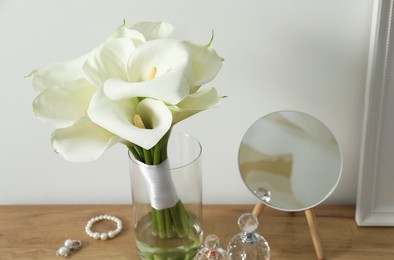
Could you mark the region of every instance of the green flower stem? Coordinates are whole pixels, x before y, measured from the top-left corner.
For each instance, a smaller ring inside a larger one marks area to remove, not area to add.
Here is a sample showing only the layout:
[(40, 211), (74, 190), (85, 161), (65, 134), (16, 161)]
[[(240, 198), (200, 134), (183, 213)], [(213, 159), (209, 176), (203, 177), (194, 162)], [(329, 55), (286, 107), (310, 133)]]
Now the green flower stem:
[(164, 218), (163, 214), (163, 210), (156, 210), (157, 223), (158, 229), (158, 234), (160, 238), (164, 238), (166, 237), (165, 230)]
[(154, 147), (153, 152), (153, 164), (156, 165), (160, 164), (161, 160), (161, 142), (160, 142)]
[(150, 152), (150, 150), (143, 149), (143, 155), (145, 160), (145, 164), (150, 165), (154, 164), (153, 163), (152, 158)]
[(151, 215), (152, 213), (152, 234), (153, 236), (157, 236), (158, 234), (158, 230), (157, 215), (156, 210), (152, 208)]
[(188, 235), (190, 228), (190, 221), (189, 216), (185, 208), (184, 207), (183, 203), (179, 201), (177, 205), (178, 211), (180, 216), (181, 222), (182, 227), (185, 233), (184, 236)]
[(180, 217), (177, 206), (173, 206), (175, 207), (170, 208), (170, 212), (173, 223), (173, 224), (175, 231), (176, 235), (179, 237), (183, 237), (184, 235), (183, 229), (181, 223)]
[(134, 146), (133, 147), (129, 147), (130, 152), (131, 152), (134, 157), (135, 158), (139, 161), (142, 161), (142, 158), (137, 151)]
[(165, 209), (164, 212), (164, 217), (165, 227), (166, 237), (168, 238), (172, 238), (174, 235), (174, 233), (172, 225), (170, 213), (170, 209)]
[(143, 156), (143, 149), (139, 146), (136, 145), (132, 147), (136, 148), (135, 149), (140, 155), (141, 157), (142, 155), (142, 159), (144, 159)]

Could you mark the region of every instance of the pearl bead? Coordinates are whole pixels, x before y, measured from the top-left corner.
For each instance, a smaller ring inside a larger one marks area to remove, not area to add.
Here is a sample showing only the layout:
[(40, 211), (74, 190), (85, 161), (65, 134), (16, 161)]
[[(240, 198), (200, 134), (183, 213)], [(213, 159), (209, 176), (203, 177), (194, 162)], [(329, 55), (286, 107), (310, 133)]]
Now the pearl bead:
[(114, 238), (116, 235), (117, 234), (113, 231), (109, 231), (108, 233), (108, 237), (110, 238)]
[(57, 252), (58, 255), (63, 256), (68, 256), (70, 254), (70, 250), (68, 248), (64, 247), (60, 247)]
[(93, 233), (93, 238), (97, 240), (98, 239), (100, 238), (100, 234), (98, 232), (94, 232), (96, 233)]
[(73, 241), (69, 239), (68, 239), (64, 242), (64, 246), (68, 248), (69, 249), (71, 249), (73, 245)]
[(100, 235), (100, 239), (103, 240), (107, 240), (108, 238), (108, 234), (107, 233), (103, 233)]

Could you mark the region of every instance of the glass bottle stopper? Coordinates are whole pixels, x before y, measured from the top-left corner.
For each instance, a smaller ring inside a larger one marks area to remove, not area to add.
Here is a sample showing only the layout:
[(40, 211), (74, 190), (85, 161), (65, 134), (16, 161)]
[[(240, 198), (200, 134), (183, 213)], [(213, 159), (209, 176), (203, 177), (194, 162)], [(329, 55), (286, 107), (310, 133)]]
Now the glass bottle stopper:
[(233, 260), (256, 260), (254, 259), (269, 260), (270, 258), (270, 249), (268, 244), (264, 237), (259, 234), (255, 232), (257, 230), (259, 223), (257, 218), (251, 213), (245, 213), (240, 216), (238, 220), (238, 225), (241, 231), (238, 235), (234, 236), (228, 245), (227, 250), (230, 259)]
[(238, 220), (238, 225), (242, 232), (241, 234), (241, 238), (244, 243), (252, 243), (258, 240), (257, 236), (254, 233), (255, 231), (258, 227), (258, 220), (253, 214), (249, 213), (244, 213), (246, 214), (241, 215)]
[(205, 240), (204, 247), (201, 249), (199, 251), (196, 255), (195, 259), (197, 260), (212, 259), (217, 260), (228, 259), (227, 252), (223, 249), (219, 247), (219, 240), (217, 236), (213, 234), (207, 236)]

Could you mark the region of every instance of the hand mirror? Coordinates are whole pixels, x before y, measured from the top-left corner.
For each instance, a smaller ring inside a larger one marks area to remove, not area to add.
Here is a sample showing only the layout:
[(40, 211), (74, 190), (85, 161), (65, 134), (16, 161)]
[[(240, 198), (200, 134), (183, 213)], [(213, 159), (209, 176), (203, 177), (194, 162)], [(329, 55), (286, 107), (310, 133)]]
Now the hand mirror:
[[(323, 202), (335, 189), (339, 181), (342, 169), (342, 158), (338, 144), (334, 136), (322, 122), (307, 114), (294, 111), (278, 111), (265, 116), (257, 120), (246, 132), (241, 142), (238, 158), (239, 168), (242, 178), (247, 187), (260, 201), (256, 206), (255, 211), (258, 205), (267, 206), (284, 211), (305, 211), (311, 231), (315, 229), (314, 217), (309, 209)], [(318, 241), (315, 246), (319, 259), (323, 259), (322, 250), (318, 250), (316, 246), (320, 246)], [(318, 238), (317, 233), (312, 235), (313, 239)], [(257, 214), (253, 213), (258, 216), (261, 212)]]

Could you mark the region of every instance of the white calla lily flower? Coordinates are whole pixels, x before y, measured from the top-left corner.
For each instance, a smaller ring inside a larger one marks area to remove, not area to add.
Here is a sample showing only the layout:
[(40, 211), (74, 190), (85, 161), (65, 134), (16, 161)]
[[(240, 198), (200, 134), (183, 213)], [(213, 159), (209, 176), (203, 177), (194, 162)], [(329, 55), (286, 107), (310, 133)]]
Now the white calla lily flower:
[[(128, 61), (128, 82), (117, 79), (111, 79), (106, 82), (104, 86), (104, 91), (107, 96), (112, 99), (117, 100), (136, 97), (148, 97), (161, 100), (170, 104), (175, 104), (179, 102), (189, 94), (192, 74), (191, 67), (191, 59), (189, 51), (184, 44), (178, 41), (167, 39), (161, 39), (150, 41), (139, 47), (133, 52)], [(147, 79), (153, 68), (155, 71), (155, 76), (151, 79)]]
[[(188, 41), (184, 41), (190, 50), (192, 55), (192, 59), (193, 77), (194, 83), (193, 87), (199, 87), (204, 84), (205, 84), (214, 79), (219, 72), (222, 66), (223, 58), (219, 56), (213, 47), (212, 43), (214, 35), (212, 33), (212, 37), (210, 41), (207, 45), (202, 45), (196, 44)], [(197, 91), (198, 88), (194, 88), (194, 91)]]
[(132, 40), (135, 46), (139, 46), (147, 41), (164, 38), (168, 38), (173, 34), (174, 28), (170, 23), (166, 22), (154, 22), (146, 21), (137, 23), (128, 28), (126, 24), (125, 20), (123, 23), (108, 39), (122, 38), (126, 38)]
[(60, 86), (51, 87), (44, 90), (33, 100), (33, 110), (36, 116), (43, 121), (52, 125), (57, 128), (66, 127), (74, 124), (77, 120), (86, 115), (86, 112), (92, 96), (96, 89), (83, 79), (67, 82)]
[(87, 117), (81, 117), (74, 125), (64, 128), (56, 129), (52, 134), (52, 145), (56, 152), (62, 155), (67, 160), (73, 162), (85, 162), (95, 160), (103, 154), (105, 150), (115, 144), (123, 141), (121, 138), (101, 127), (95, 124)]
[(134, 51), (135, 47), (134, 43), (130, 39), (122, 38), (118, 38), (107, 41), (91, 52), (82, 67), (84, 76), (90, 83), (98, 88), (102, 87), (107, 79), (113, 77), (125, 80), (127, 80), (126, 68), (128, 59), (132, 52)]
[(32, 84), (36, 91), (40, 92), (48, 88), (61, 85), (67, 82), (78, 80), (83, 78), (82, 65), (85, 62), (87, 55), (69, 61), (63, 62), (52, 63), (42, 67), (30, 73), (30, 76), (32, 76)]
[(175, 106), (169, 106), (173, 117), (173, 125), (189, 117), (207, 109), (212, 108), (217, 106), (221, 103), (222, 97), (219, 96), (215, 88), (209, 88), (207, 89), (198, 91), (198, 92), (191, 94)]
[(86, 116), (86, 112), (93, 94), (97, 88), (102, 86), (107, 79), (115, 76), (120, 78), (127, 79), (126, 69), (128, 57), (135, 48), (132, 40), (119, 38), (106, 41), (90, 53), (74, 60), (61, 63), (54, 63), (32, 72), (33, 84), (40, 93), (33, 102), (33, 109), (37, 117), (57, 128), (70, 126), (83, 116)]
[[(171, 113), (167, 107), (162, 101), (146, 98), (139, 102), (138, 98), (125, 99), (114, 101), (107, 97), (101, 88), (94, 94), (88, 110), (88, 114), (92, 121), (104, 128), (124, 139), (130, 142), (138, 145), (146, 149), (150, 149), (162, 138), (171, 127), (172, 117)], [(138, 127), (133, 124), (133, 118), (137, 113), (142, 119), (147, 129), (143, 129)]]
[(145, 22), (140, 22), (133, 25), (130, 29), (133, 29), (143, 34), (146, 40), (147, 41), (164, 38), (168, 38), (171, 36), (175, 29), (170, 23), (166, 22), (155, 22), (143, 21)]
[(135, 46), (138, 46), (146, 42), (146, 40), (143, 34), (140, 32), (139, 31), (127, 28), (126, 25), (125, 20), (122, 25), (112, 34), (109, 36), (107, 40), (115, 39), (119, 38), (123, 38), (132, 40)]

